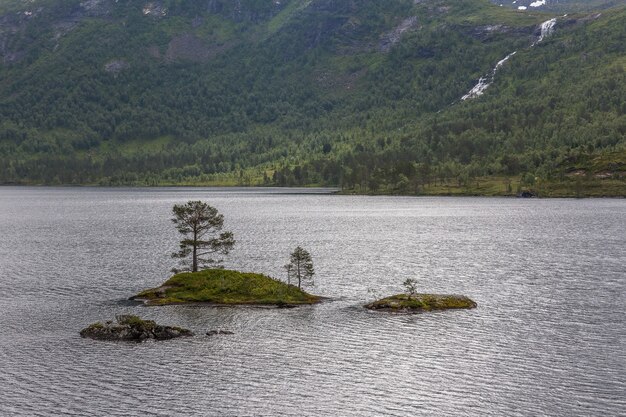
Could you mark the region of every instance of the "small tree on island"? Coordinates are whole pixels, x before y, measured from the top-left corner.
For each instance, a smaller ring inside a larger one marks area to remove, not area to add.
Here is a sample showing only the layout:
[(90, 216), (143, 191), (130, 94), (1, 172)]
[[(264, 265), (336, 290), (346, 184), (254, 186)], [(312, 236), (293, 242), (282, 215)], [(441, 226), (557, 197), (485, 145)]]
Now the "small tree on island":
[(189, 201), (185, 204), (174, 205), (172, 222), (176, 225), (177, 230), (185, 237), (180, 242), (180, 250), (172, 254), (172, 257), (181, 259), (182, 269), (173, 269), (174, 272), (187, 271), (196, 272), (200, 269), (205, 269), (211, 267), (220, 267), (221, 259), (214, 259), (210, 257), (215, 254), (228, 254), (233, 247), (235, 242), (232, 232), (224, 232), (220, 233), (223, 227), (223, 215), (219, 214), (217, 209), (200, 201)]
[(416, 295), (417, 291), (417, 282), (415, 279), (409, 278), (403, 282), (403, 286), (404, 286), (410, 298)]
[(292, 277), (298, 280), (298, 288), (301, 288), (303, 281), (312, 283), (312, 278), (315, 273), (311, 256), (308, 251), (299, 246), (290, 254), (290, 263), (284, 266), (287, 271), (288, 279), (288, 283), (290, 283)]

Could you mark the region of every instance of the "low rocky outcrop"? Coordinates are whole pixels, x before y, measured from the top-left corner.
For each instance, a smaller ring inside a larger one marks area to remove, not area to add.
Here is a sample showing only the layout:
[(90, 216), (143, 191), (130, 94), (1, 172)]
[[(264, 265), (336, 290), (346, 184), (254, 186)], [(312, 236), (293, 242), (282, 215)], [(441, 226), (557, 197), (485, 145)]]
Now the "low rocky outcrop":
[(224, 335), (233, 335), (234, 333), (234, 332), (226, 330), (211, 330), (206, 333), (207, 336)]
[(81, 337), (98, 340), (121, 341), (135, 341), (139, 342), (147, 339), (166, 340), (184, 336), (194, 336), (193, 332), (184, 328), (158, 325), (153, 320), (145, 320), (133, 315), (120, 315), (116, 317), (116, 322), (110, 321), (103, 323), (99, 322), (92, 324), (80, 332)]
[(415, 30), (419, 28), (419, 24), (417, 16), (412, 16), (405, 19), (395, 28), (391, 31), (383, 35), (381, 39), (379, 47), (380, 51), (385, 52), (389, 52), (393, 46), (397, 44), (401, 39), (405, 33), (411, 31)]
[(537, 37), (540, 33), (540, 28), (533, 26), (510, 26), (502, 24), (494, 24), (490, 25), (468, 26), (462, 26), (463, 30), (467, 35), (484, 42), (497, 39), (502, 35), (506, 35), (518, 37), (528, 36), (532, 36), (536, 30), (539, 30)]
[(365, 305), (364, 307), (371, 310), (377, 310), (403, 312), (412, 312), (453, 309), (469, 309), (477, 307), (477, 303), (465, 296), (459, 295), (423, 294), (398, 294), (393, 296), (381, 299)]
[(130, 68), (130, 64), (126, 61), (121, 59), (115, 59), (108, 62), (104, 65), (104, 70), (109, 73), (113, 73), (115, 75), (129, 68)]

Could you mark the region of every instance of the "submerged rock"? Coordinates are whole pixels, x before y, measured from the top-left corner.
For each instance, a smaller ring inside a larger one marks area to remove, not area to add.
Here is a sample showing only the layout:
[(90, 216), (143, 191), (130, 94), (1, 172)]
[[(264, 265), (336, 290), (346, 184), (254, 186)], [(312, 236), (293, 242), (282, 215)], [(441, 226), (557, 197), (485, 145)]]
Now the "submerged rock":
[(422, 294), (400, 294), (375, 301), (364, 306), (365, 308), (373, 310), (400, 311), (416, 312), (421, 311), (456, 309), (468, 309), (477, 307), (477, 303), (465, 296), (457, 295)]
[(142, 341), (147, 339), (166, 340), (184, 336), (193, 336), (194, 334), (190, 330), (177, 327), (164, 326), (158, 325), (153, 320), (145, 320), (133, 315), (120, 315), (115, 317), (117, 322), (109, 321), (103, 323), (99, 322), (92, 324), (80, 332), (81, 337), (98, 340), (125, 341)]
[(226, 330), (211, 330), (206, 333), (207, 336), (222, 335), (233, 335), (234, 333), (234, 332)]

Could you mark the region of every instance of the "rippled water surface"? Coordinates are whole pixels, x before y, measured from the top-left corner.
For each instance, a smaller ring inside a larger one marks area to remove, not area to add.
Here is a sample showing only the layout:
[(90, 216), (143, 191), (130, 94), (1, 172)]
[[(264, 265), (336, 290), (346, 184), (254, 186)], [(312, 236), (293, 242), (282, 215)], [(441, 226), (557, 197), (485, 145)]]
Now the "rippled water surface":
[[(501, 416), (573, 416), (626, 415), (626, 200), (538, 200), (534, 199), (357, 197), (295, 193), (291, 190), (100, 189), (0, 188), (0, 415), (48, 415), (369, 416), (450, 415)], [(314, 292), (334, 299), (321, 305), (296, 309), (218, 308), (182, 306), (142, 307), (124, 301), (132, 294), (167, 280), (178, 236), (169, 219), (172, 205), (192, 199), (205, 200), (223, 212), (238, 241), (225, 266), (282, 277), (289, 252), (299, 243), (312, 253), (317, 271)], [(186, 326), (199, 334), (194, 338), (136, 344), (98, 342), (79, 338), (78, 330), (95, 321), (110, 319), (120, 313), (133, 313), (166, 324)], [(400, 292), (403, 279), (416, 277), (422, 291), (466, 294), (479, 303), (477, 310), (401, 315), (368, 312), (360, 306), (375, 297)], [(235, 331), (233, 336), (203, 336), (211, 328)]]

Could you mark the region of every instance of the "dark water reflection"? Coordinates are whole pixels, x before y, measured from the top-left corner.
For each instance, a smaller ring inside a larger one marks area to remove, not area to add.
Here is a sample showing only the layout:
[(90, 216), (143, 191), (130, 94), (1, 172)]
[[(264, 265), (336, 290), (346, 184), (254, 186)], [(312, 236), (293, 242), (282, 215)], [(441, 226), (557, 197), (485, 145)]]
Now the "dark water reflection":
[[(462, 198), (345, 197), (264, 190), (149, 189), (145, 190), (1, 188), (0, 195), (0, 415), (133, 415), (290, 416), (525, 415), (577, 416), (626, 414), (626, 200), (537, 200)], [(130, 294), (165, 281), (172, 264), (168, 254), (176, 248), (177, 235), (169, 220), (172, 204), (200, 198), (219, 208), (239, 241), (226, 266), (283, 277), (289, 251), (299, 243), (311, 251), (317, 267), (316, 292), (335, 299), (322, 305), (289, 310), (176, 306), (147, 308), (123, 302)], [(87, 324), (123, 313), (135, 313), (160, 322), (188, 327), (201, 334), (215, 328), (231, 329), (235, 335), (138, 344), (100, 343), (79, 338), (78, 331)], [(463, 293), (479, 302), (478, 310), (415, 315), (389, 315), (367, 312), (359, 306), (378, 295), (398, 292), (405, 277), (415, 277), (425, 291)]]

